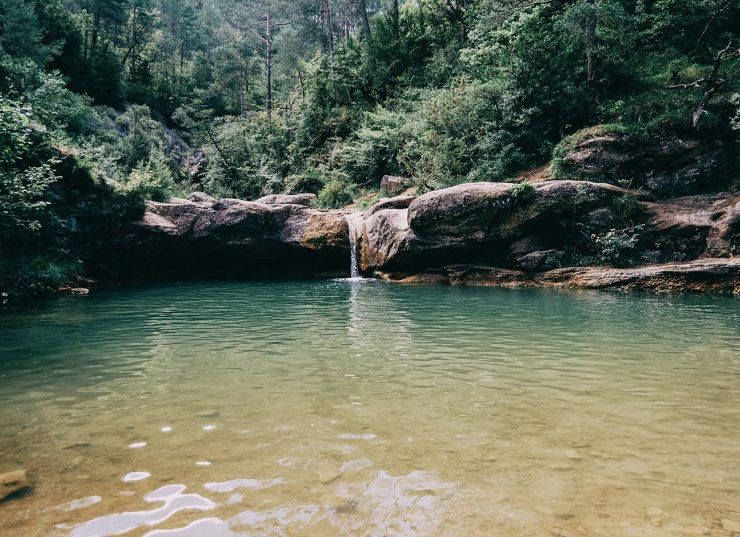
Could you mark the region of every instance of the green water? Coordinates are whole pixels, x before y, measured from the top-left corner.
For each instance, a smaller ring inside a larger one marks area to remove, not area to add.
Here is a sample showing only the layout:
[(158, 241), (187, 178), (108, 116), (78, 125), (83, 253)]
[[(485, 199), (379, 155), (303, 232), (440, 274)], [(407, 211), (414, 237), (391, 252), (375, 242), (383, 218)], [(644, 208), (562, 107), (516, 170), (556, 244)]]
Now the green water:
[(740, 528), (740, 304), (732, 298), (390, 285), (338, 282), (194, 283), (130, 288), (56, 300), (0, 313), (0, 472), (24, 466), (37, 480), (31, 494), (0, 504), (0, 536), (146, 536), (150, 537), (315, 536), (729, 536)]

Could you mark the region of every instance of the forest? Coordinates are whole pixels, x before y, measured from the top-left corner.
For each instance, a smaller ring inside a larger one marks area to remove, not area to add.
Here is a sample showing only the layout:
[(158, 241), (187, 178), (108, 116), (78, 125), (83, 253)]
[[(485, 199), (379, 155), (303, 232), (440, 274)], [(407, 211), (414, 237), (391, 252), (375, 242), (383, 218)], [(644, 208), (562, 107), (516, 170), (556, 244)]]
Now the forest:
[(552, 160), (555, 172), (561, 146), (587, 127), (647, 137), (668, 130), (712, 140), (737, 140), (740, 129), (740, 2), (731, 0), (3, 0), (0, 12), (0, 280), (32, 290), (61, 282), (93, 253), (69, 243), (64, 232), (71, 220), (61, 206), (69, 201), (66, 189), (82, 175), (95, 178), (105, 187), (84, 210), (110, 215), (104, 237), (141, 211), (145, 200), (162, 200), (200, 190), (217, 197), (252, 199), (275, 193), (315, 193), (321, 207), (336, 208), (377, 199), (379, 181), (385, 174), (406, 177), (422, 192), (466, 182), (511, 180)]

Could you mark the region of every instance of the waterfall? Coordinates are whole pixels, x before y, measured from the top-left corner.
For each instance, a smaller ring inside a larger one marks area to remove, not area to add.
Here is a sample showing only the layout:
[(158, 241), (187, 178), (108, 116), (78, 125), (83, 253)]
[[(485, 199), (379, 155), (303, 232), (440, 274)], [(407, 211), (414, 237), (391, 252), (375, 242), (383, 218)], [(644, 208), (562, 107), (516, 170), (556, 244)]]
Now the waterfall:
[(358, 262), (358, 253), (357, 234), (355, 226), (348, 215), (347, 220), (349, 233), (350, 255), (350, 276), (354, 279), (360, 277)]

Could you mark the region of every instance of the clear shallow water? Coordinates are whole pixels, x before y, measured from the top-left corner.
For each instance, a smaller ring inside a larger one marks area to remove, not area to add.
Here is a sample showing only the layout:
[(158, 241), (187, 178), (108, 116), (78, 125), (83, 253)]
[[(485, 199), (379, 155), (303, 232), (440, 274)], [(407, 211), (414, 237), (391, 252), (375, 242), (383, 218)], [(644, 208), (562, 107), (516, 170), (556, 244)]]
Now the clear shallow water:
[(25, 465), (37, 479), (32, 494), (0, 505), (0, 536), (87, 536), (117, 535), (159, 537), (302, 536), (731, 536), (740, 524), (740, 301), (727, 298), (437, 287), (404, 287), (375, 283), (338, 281), (281, 283), (197, 283), (128, 289), (54, 301), (0, 315), (0, 472)]

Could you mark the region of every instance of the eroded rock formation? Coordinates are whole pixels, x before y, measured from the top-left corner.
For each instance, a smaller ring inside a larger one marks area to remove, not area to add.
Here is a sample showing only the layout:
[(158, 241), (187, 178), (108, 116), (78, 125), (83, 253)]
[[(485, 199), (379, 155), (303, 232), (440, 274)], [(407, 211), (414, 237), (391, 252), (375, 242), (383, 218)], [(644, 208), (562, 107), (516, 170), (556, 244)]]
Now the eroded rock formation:
[(731, 258), (740, 251), (740, 197), (730, 192), (653, 201), (640, 200), (632, 193), (609, 184), (578, 181), (547, 181), (527, 186), (504, 183), (480, 183), (461, 185), (419, 196), (406, 208), (384, 208), (383, 201), (365, 213), (360, 224), (361, 269), (384, 279), (406, 282), (433, 281), (450, 283), (506, 285), (546, 285), (563, 287), (676, 289), (740, 293), (740, 260)]
[(130, 270), (209, 273), (293, 272), (316, 274), (328, 271), (347, 272), (349, 263), (348, 217), (357, 231), (360, 268), (365, 274), (403, 282), (438, 281), (450, 283), (512, 285), (551, 285), (565, 287), (676, 289), (739, 292), (740, 262), (732, 257), (740, 253), (740, 196), (729, 192), (656, 200), (611, 184), (576, 180), (553, 180), (534, 183), (470, 183), (420, 195), (384, 198), (364, 212), (313, 209), (313, 196), (270, 196), (254, 202), (232, 199), (215, 200), (201, 195), (168, 203), (149, 203), (145, 217), (136, 223), (127, 262)]
[(269, 198), (269, 203), (229, 199), (198, 202), (178, 200), (168, 203), (149, 202), (144, 218), (134, 225), (132, 240), (124, 261), (127, 272), (135, 274), (148, 273), (201, 273), (206, 274), (259, 272), (268, 274), (287, 273), (304, 273), (313, 274), (346, 266), (349, 254), (348, 229), (345, 214), (340, 211), (326, 211), (308, 208), (305, 197), (282, 196)]
[(711, 192), (726, 188), (732, 180), (737, 178), (737, 171), (740, 166), (740, 148), (737, 143), (726, 141), (701, 139), (696, 136), (673, 132), (665, 132), (659, 135), (648, 136), (612, 131), (605, 127), (594, 127), (579, 132), (564, 140), (556, 151), (555, 165), (557, 177), (604, 181), (646, 191), (659, 198)]

